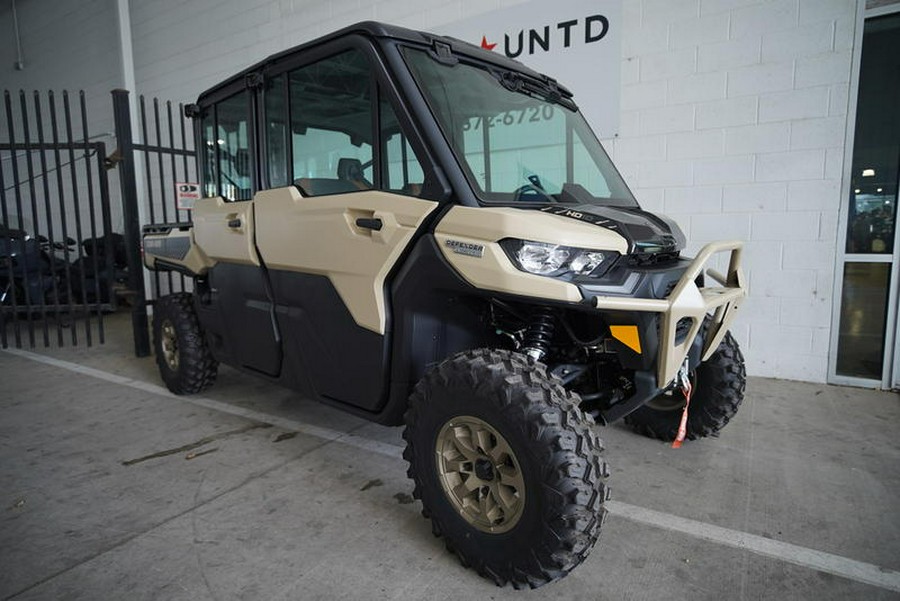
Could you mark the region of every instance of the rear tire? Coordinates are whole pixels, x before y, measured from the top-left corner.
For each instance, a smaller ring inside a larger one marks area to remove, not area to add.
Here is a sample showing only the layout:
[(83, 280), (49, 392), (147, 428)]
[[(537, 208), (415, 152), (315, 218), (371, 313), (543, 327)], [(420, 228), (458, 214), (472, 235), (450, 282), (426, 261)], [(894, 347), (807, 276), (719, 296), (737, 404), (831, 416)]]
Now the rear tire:
[[(689, 409), (686, 436), (690, 440), (717, 435), (737, 412), (744, 396), (746, 381), (744, 359), (737, 342), (728, 331), (716, 350), (708, 360), (700, 364), (691, 375), (693, 390)], [(684, 396), (679, 389), (668, 394), (659, 396), (625, 417), (625, 423), (631, 425), (635, 431), (646, 436), (667, 441), (673, 441), (677, 434), (684, 405)]]
[(194, 308), (192, 295), (187, 293), (178, 293), (164, 296), (156, 301), (154, 308), (153, 325), (154, 345), (157, 363), (162, 378), (169, 390), (175, 394), (182, 395), (198, 393), (208, 388), (215, 382), (218, 366), (207, 345)]
[(405, 457), (410, 465), (408, 473), (415, 483), (414, 496), (422, 502), (424, 515), (431, 518), (434, 534), (445, 538), (446, 545), (463, 563), (501, 586), (511, 583), (515, 588), (537, 587), (563, 577), (585, 559), (597, 541), (605, 513), (608, 469), (601, 456), (602, 444), (592, 426), (592, 421), (578, 407), (578, 399), (547, 375), (545, 366), (510, 351), (481, 349), (457, 354), (429, 371), (417, 385), (405, 417)]

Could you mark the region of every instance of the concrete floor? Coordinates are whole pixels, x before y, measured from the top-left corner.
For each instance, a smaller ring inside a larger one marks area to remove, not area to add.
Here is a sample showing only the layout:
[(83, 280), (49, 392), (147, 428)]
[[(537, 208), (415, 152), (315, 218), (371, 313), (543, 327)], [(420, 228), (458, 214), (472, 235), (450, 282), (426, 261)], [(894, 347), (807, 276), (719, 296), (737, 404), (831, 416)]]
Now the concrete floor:
[(201, 397), (175, 398), (162, 391), (153, 360), (132, 357), (126, 315), (110, 318), (107, 345), (91, 348), (53, 348), (0, 354), (0, 599), (533, 599), (553, 596), (562, 599), (900, 599), (900, 445), (900, 403), (896, 394), (751, 377), (743, 409), (719, 438), (693, 442), (676, 451), (615, 425), (602, 430), (612, 468), (613, 503), (599, 544), (587, 561), (564, 580), (535, 591), (500, 589), (460, 566), (442, 547), (413, 501), (400, 452), (400, 431), (370, 424), (223, 367), (217, 385)]

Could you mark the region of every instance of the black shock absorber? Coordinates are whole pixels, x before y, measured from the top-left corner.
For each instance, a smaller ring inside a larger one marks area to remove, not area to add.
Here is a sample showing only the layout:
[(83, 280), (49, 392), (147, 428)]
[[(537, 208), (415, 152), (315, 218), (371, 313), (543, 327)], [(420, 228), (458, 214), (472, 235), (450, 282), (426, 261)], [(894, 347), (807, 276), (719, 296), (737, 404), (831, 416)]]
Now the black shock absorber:
[(533, 314), (531, 322), (527, 327), (524, 338), (523, 352), (538, 361), (542, 360), (546, 355), (555, 331), (555, 319), (552, 311), (547, 307), (537, 309)]

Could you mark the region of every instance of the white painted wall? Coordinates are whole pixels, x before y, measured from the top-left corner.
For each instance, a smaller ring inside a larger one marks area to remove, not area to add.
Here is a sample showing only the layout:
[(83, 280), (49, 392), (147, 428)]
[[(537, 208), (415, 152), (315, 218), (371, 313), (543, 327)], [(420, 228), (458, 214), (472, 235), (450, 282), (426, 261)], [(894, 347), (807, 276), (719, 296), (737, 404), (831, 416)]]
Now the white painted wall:
[(612, 144), (615, 160), (645, 207), (672, 215), (683, 226), (693, 249), (715, 238), (732, 237), (748, 241), (745, 254), (751, 294), (733, 330), (744, 348), (750, 373), (822, 382), (826, 377), (842, 167), (857, 3), (853, 0), (650, 0), (626, 2), (623, 63), (621, 137)]
[[(116, 0), (81, 0), (77, 2), (49, 2), (42, 0), (17, 0), (16, 4), (24, 68), (16, 71), (14, 64), (17, 59), (11, 5), (8, 0), (0, 0), (0, 90), (12, 91), (13, 129), (17, 142), (22, 143), (23, 130), (18, 91), (26, 91), (31, 141), (37, 141), (33, 91), (41, 92), (45, 140), (52, 140), (47, 92), (54, 91), (60, 140), (66, 137), (61, 91), (69, 90), (72, 115), (72, 136), (75, 141), (84, 139), (78, 92), (84, 91), (87, 110), (87, 131), (92, 141), (105, 143), (109, 154), (116, 148), (110, 90), (122, 87)], [(63, 185), (61, 195), (58, 188), (53, 153), (32, 152), (30, 156), (37, 173), (42, 160), (46, 161), (50, 176), (46, 182), (40, 177), (34, 178), (37, 207), (49, 205), (55, 229), (53, 238), (62, 239), (60, 215), (66, 213), (70, 237), (74, 235), (75, 195), (79, 196), (78, 210), (84, 229), (83, 238), (90, 238), (90, 209), (84, 161), (80, 153), (75, 154), (77, 187), (73, 188), (69, 154), (63, 151), (59, 160)], [(22, 186), (23, 218), (43, 235), (50, 234), (45, 218), (32, 215), (29, 186)], [(9, 127), (4, 100), (0, 97), (0, 139), (9, 140)], [(20, 182), (28, 182), (27, 165), (28, 153), (21, 151), (16, 153)], [(2, 158), (6, 187), (13, 185), (11, 158), (7, 155)], [(121, 214), (118, 201), (111, 203), (113, 229), (121, 232)], [(93, 184), (95, 219), (99, 221), (99, 180), (93, 175)], [(118, 185), (117, 172), (111, 171), (109, 181), (111, 194), (117, 199)], [(95, 173), (96, 165), (91, 158), (91, 174)], [(44, 193), (45, 182), (49, 188), (50, 195)], [(43, 216), (47, 212), (40, 207), (38, 214)]]
[[(25, 68), (20, 71), (15, 70), (16, 48), (9, 0), (0, 0), (0, 89), (35, 91), (84, 90), (89, 108), (90, 129), (93, 134), (113, 131), (110, 90), (122, 86), (116, 5), (115, 0), (80, 0), (76, 2), (49, 2), (45, 0), (17, 0), (16, 4)], [(5, 111), (0, 120), (0, 132), (6, 132)]]
[[(620, 137), (604, 142), (645, 208), (670, 214), (682, 224), (694, 250), (705, 241), (727, 237), (747, 240), (746, 267), (752, 294), (734, 328), (753, 374), (824, 382), (826, 376), (840, 192), (857, 0), (624, 0), (624, 16)], [(221, 79), (269, 55), (360, 20), (375, 19), (421, 29), (434, 28), (496, 9), (523, 4), (514, 0), (157, 0), (130, 2), (136, 80), (138, 93), (186, 102)], [(24, 35), (46, 37), (45, 48), (25, 60), (61, 60), (58, 77), (70, 87), (87, 87), (99, 95), (119, 82), (109, 72), (116, 42), (89, 42), (85, 38), (107, 39), (107, 27), (115, 31), (115, 12), (100, 10), (113, 0), (93, 0), (78, 5), (95, 9), (90, 14), (77, 11), (67, 19), (84, 19), (77, 38), (53, 28), (56, 18)], [(8, 41), (0, 44), (0, 87), (30, 85), (13, 83)], [(65, 14), (67, 3), (21, 0), (20, 14), (51, 5)], [(70, 59), (79, 43), (104, 66)], [(66, 50), (54, 49), (54, 36), (66, 43)], [(586, 65), (585, 76), (604, 77)], [(5, 14), (0, 13), (0, 31), (5, 25)]]

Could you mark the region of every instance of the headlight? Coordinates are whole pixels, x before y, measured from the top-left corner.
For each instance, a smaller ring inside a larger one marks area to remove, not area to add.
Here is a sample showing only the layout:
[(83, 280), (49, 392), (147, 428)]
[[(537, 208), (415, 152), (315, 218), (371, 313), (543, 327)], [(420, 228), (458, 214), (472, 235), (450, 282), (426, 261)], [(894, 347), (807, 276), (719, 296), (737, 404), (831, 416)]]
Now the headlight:
[(570, 253), (568, 247), (535, 242), (523, 242), (514, 256), (523, 270), (540, 275), (548, 275), (561, 269), (568, 260)]
[(518, 268), (529, 273), (547, 276), (558, 276), (568, 274), (581, 276), (598, 275), (604, 272), (618, 254), (614, 251), (601, 251), (577, 248), (540, 242), (512, 239), (507, 239), (500, 242), (507, 254)]

